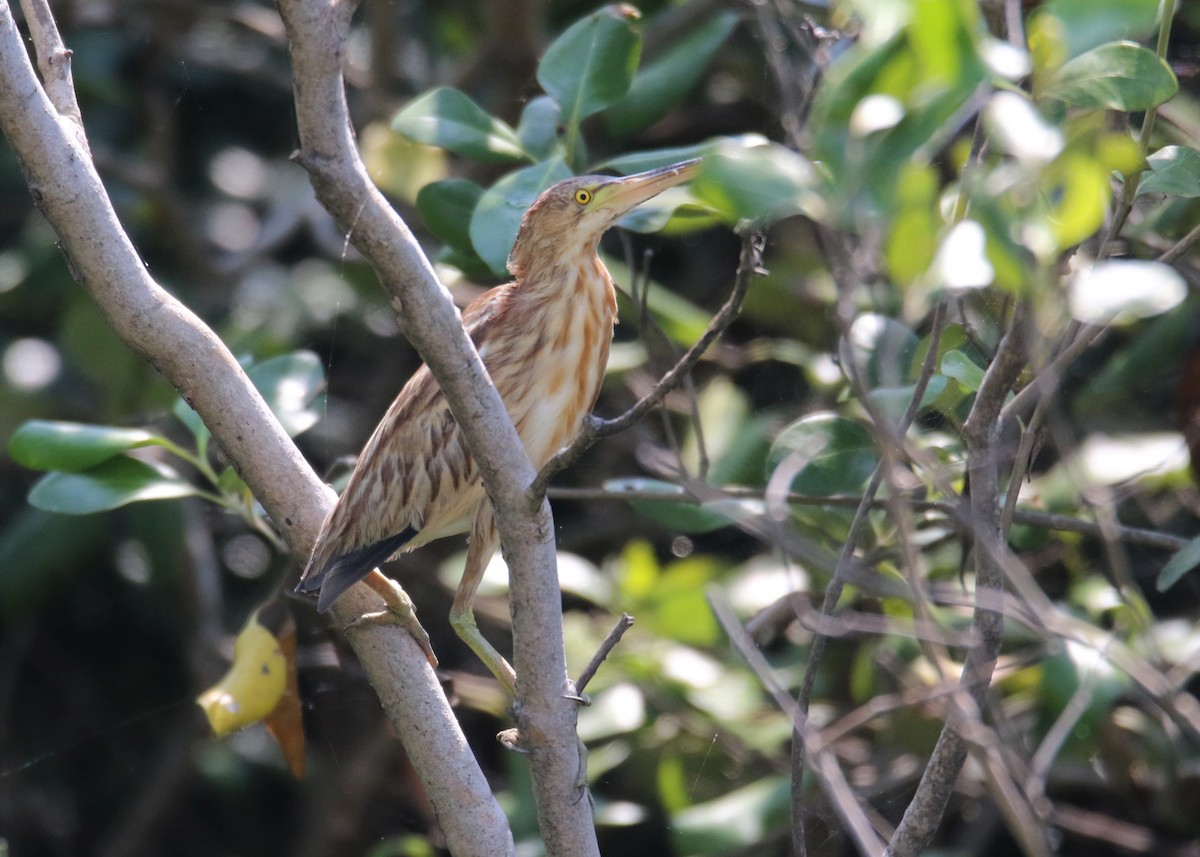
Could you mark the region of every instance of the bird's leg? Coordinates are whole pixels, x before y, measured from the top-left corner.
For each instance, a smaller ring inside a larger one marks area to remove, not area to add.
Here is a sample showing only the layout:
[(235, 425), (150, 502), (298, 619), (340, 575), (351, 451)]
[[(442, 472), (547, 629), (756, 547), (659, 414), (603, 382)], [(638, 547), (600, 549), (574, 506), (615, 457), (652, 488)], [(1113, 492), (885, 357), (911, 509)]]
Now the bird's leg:
[(347, 629), (369, 624), (397, 624), (405, 628), (423, 650), (431, 666), (436, 669), (439, 663), (432, 649), (429, 636), (417, 618), (413, 602), (400, 585), (377, 569), (373, 569), (362, 581), (372, 589), (384, 600), (387, 610), (364, 614), (347, 625)]
[(486, 566), (497, 546), (499, 540), (494, 525), (493, 513), (490, 502), (485, 500), (477, 512), (469, 539), (466, 563), (463, 576), (457, 588), (450, 614), (450, 623), (460, 638), (466, 643), (514, 699), (516, 694), (515, 682), (516, 678), (513, 668), (486, 639), (478, 629), (473, 609), (474, 598)]

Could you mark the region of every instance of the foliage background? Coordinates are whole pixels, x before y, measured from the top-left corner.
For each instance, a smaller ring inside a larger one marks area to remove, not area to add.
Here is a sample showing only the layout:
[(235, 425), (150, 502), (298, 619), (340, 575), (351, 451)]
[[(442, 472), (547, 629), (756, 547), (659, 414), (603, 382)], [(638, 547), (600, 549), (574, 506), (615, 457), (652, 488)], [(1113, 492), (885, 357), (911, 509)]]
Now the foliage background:
[[(297, 571), (260, 533), (198, 499), (135, 504), (100, 515), (68, 518), (30, 509), (24, 498), (38, 476), (0, 456), (0, 832), (12, 854), (425, 854), (438, 843), (435, 825), (355, 663), (305, 606), (296, 605), (309, 742), (309, 777), (294, 782), (261, 728), (214, 743), (192, 698), (221, 674), (245, 614)], [(334, 481), (419, 360), (400, 337), (374, 280), (314, 201), (305, 174), (287, 159), (294, 146), (289, 70), (281, 27), (270, 5), (72, 2), (59, 8), (93, 149), (126, 226), (153, 272), (249, 360), (312, 350), (329, 376), (318, 423), (298, 439), (307, 456)], [(639, 622), (592, 687), (596, 703), (581, 715), (606, 853), (785, 853), (789, 725), (727, 645), (704, 600), (707, 586), (718, 583), (745, 619), (793, 589), (818, 591), (825, 583), (732, 526), (706, 530), (679, 509), (560, 497), (554, 503), (567, 595), (569, 660), (578, 670), (621, 610)], [(770, 441), (801, 415), (843, 408), (848, 395), (836, 363), (840, 305), (817, 230), (795, 217), (771, 230), (766, 277), (754, 285), (744, 317), (696, 374), (694, 391), (671, 398), (671, 423), (655, 419), (595, 447), (555, 485), (596, 488), (609, 479), (659, 476), (675, 445), (695, 469), (706, 453), (713, 483), (762, 485)], [(1087, 665), (1066, 645), (1018, 640), (1000, 686), (1008, 736), (1029, 756), (1084, 675), (1098, 669), (1090, 702), (1046, 779), (1047, 792), (1061, 808), (1062, 853), (1195, 853), (1197, 752), (1116, 673)], [(536, 61), (554, 35), (594, 7), (581, 3), (367, 3), (347, 59), (361, 141), (377, 180), (416, 229), (416, 191), (450, 173), (488, 184), (503, 171), (410, 145), (388, 131), (388, 119), (411, 97), (449, 83), (513, 126), (536, 89)], [(7, 148), (0, 147), (0, 438), (31, 418), (153, 427), (184, 443), (189, 436), (172, 415), (175, 392), (109, 334), (97, 309), (73, 282)], [(1187, 684), (1197, 668), (1196, 584), (1187, 576), (1163, 597), (1153, 584), (1169, 553), (1133, 545), (1127, 554), (1132, 587), (1111, 583), (1100, 539), (1034, 532), (1013, 538), (1050, 596), (1095, 627), (1115, 631)], [(1064, 430), (1037, 471), (1096, 437), (1174, 428), (1196, 342), (1193, 299), (1168, 315), (1123, 328), (1075, 365), (1065, 384)], [(681, 236), (609, 236), (604, 245), (615, 261), (632, 260), (677, 299), (661, 316), (665, 334), (639, 336), (628, 304), (599, 412), (610, 415), (631, 402), (698, 332), (732, 285), (738, 240), (724, 227)], [(768, 65), (761, 17), (732, 6), (739, 23), (681, 105), (650, 127), (625, 136), (598, 119), (584, 126), (591, 163), (618, 154), (752, 132), (783, 140), (787, 131)], [(502, 700), (445, 624), (459, 545), (450, 542), (423, 550), (394, 569), (421, 609), (470, 737), (506, 800), (518, 840), (535, 833), (520, 759), (502, 752), (491, 736), (506, 725)], [(904, 807), (940, 724), (927, 701), (879, 714), (838, 741), (838, 756), (855, 788), (893, 824)], [(818, 679), (816, 714), (829, 723), (888, 693), (920, 699), (927, 665), (903, 634), (856, 633), (833, 640)], [(1194, 537), (1197, 495), (1184, 464), (1104, 489), (1098, 501), (1126, 522)], [(944, 853), (1005, 854), (1016, 850), (978, 772), (967, 771), (944, 832)], [(1199, 127), (1195, 80), (1197, 7), (1182, 5), (1170, 54), (1183, 85), (1155, 144), (1182, 143)], [(1142, 199), (1129, 231), (1133, 253), (1165, 248), (1196, 223), (1193, 199)], [(698, 1), (641, 4), (649, 60), (724, 7)], [(789, 688), (797, 686), (809, 634), (766, 626), (759, 637)], [(851, 853), (834, 815), (814, 788), (810, 838), (817, 853)], [(904, 294), (877, 282), (857, 307), (904, 319)], [(483, 606), (485, 632), (502, 641), (507, 613), (499, 596)], [(824, 509), (805, 522), (835, 536), (849, 513)], [(949, 542), (934, 571), (953, 581), (961, 558)], [(863, 594), (855, 606), (886, 619), (890, 605)], [(463, 303), (489, 280), (453, 278)], [(1195, 252), (1176, 262), (1195, 288)], [(886, 164), (863, 182), (893, 183)], [(1078, 513), (1081, 501), (1068, 491), (1060, 511)], [(699, 412), (703, 446), (688, 413)], [(796, 75), (812, 71), (792, 56)]]

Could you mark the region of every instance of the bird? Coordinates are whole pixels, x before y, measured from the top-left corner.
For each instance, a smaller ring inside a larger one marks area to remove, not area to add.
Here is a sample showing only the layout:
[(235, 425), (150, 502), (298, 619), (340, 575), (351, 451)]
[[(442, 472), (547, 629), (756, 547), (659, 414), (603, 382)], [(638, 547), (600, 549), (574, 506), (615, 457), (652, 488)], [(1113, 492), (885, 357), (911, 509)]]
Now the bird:
[[(666, 189), (696, 177), (699, 158), (624, 177), (589, 175), (562, 180), (540, 194), (523, 216), (507, 265), (512, 281), (487, 290), (464, 309), (461, 319), (504, 403), (535, 470), (575, 439), (598, 396), (618, 315), (613, 280), (598, 255), (598, 240), (627, 212)], [(388, 609), (362, 618), (397, 622), (409, 628), (435, 666), (437, 660), (402, 588), (377, 570), (378, 564), (446, 536), (468, 533), (467, 560), (450, 612), (450, 624), (511, 695), (515, 695), (515, 674), (510, 666), (478, 629), (472, 604), (484, 570), (499, 543), (492, 506), (462, 432), (427, 364), (421, 366), (404, 386), (368, 440), (341, 496), (324, 520), (296, 591), (317, 594), (317, 611), (324, 612), (350, 587), (362, 579), (383, 598)]]

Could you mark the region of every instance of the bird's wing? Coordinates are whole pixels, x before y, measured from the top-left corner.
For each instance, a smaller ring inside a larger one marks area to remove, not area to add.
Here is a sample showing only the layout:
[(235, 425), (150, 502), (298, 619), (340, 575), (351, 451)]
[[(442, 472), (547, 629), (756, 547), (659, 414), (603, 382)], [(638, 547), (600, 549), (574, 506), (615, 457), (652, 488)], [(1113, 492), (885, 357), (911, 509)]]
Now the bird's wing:
[[(484, 493), (458, 424), (428, 367), (423, 364), (404, 387), (368, 441), (344, 491), (323, 524), (311, 557), (297, 587), (298, 591), (321, 591), (317, 609), (324, 610), (341, 594), (380, 563), (406, 548), (410, 549), (446, 535), (465, 531)], [(486, 292), (463, 312), (464, 323), (476, 342), (483, 338), (506, 291), (503, 287)]]

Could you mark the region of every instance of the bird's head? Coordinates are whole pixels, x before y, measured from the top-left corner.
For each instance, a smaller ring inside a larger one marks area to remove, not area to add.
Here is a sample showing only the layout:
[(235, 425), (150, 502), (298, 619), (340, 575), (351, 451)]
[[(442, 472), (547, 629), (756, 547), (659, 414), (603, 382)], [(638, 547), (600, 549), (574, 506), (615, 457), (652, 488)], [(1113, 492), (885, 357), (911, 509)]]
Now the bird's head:
[(667, 188), (690, 180), (698, 170), (700, 159), (693, 159), (657, 169), (624, 177), (598, 176), (582, 176), (561, 181), (543, 192), (524, 215), (508, 264), (509, 270), (518, 280), (537, 270), (552, 268), (556, 260), (567, 260), (593, 251), (601, 235), (631, 209), (657, 195)]

